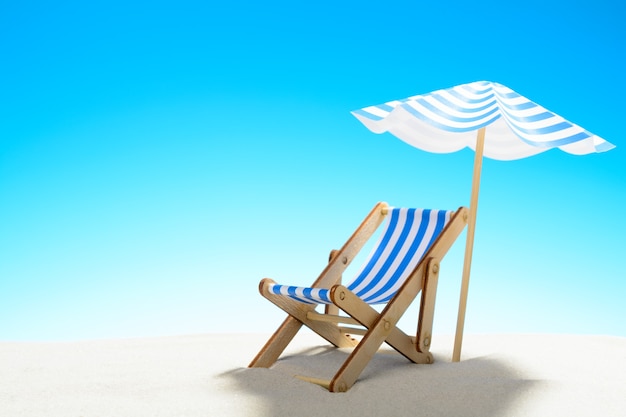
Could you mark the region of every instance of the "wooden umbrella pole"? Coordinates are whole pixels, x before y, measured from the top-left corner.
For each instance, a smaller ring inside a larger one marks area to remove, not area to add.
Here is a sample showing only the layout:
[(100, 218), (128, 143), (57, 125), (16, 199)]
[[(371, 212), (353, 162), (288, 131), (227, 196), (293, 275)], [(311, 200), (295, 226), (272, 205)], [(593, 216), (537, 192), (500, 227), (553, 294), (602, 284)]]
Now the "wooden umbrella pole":
[(484, 145), (485, 131), (485, 127), (478, 130), (476, 143), (474, 167), (470, 205), (467, 234), (463, 272), (456, 331), (452, 361), (459, 362), (460, 360), (467, 299), (472, 258), (476, 219), (480, 182)]

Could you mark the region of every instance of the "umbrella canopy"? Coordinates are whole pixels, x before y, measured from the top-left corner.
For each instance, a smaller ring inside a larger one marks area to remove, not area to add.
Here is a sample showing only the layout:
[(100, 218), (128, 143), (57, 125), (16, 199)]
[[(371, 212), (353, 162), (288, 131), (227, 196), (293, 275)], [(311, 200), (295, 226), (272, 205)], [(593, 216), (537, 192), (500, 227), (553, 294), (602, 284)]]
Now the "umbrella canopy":
[(608, 151), (616, 146), (538, 105), (503, 85), (487, 81), (480, 81), (367, 107), (352, 112), (367, 128), (376, 133), (388, 132), (411, 145), (425, 151), (437, 153), (451, 153), (467, 147), (476, 150), (462, 283), (453, 360), (460, 361), (462, 339), (471, 264), (482, 160), (483, 156), (498, 160), (512, 160), (524, 158), (555, 148), (571, 154), (581, 155)]
[(475, 149), (477, 129), (488, 127), (483, 156), (498, 160), (509, 160), (520, 159), (540, 153), (552, 148), (558, 148), (566, 152), (579, 155), (610, 150), (614, 145), (536, 104), (503, 85), (486, 81), (480, 81), (411, 97), (361, 109), (352, 112), (365, 126), (375, 133), (389, 132), (411, 145), (428, 152), (443, 153), (455, 152), (466, 147)]

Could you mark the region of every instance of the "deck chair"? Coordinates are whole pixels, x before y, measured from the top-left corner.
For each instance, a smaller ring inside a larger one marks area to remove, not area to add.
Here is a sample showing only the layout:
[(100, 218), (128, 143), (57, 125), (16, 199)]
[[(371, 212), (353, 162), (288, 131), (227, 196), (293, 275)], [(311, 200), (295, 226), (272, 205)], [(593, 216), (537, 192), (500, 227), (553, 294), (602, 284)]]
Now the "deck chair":
[[(279, 285), (268, 277), (260, 281), (259, 290), (263, 296), (286, 312), (288, 316), (252, 361), (249, 367), (269, 367), (273, 365), (301, 327), (305, 325), (336, 347), (354, 348), (331, 381), (302, 376), (298, 378), (318, 384), (333, 392), (345, 392), (352, 386), (381, 345), (385, 342), (414, 363), (433, 363), (433, 357), (429, 351), (440, 262), (467, 223), (468, 210), (463, 206), (456, 211), (426, 210), (389, 207), (386, 203), (378, 203), (340, 250), (331, 252), (329, 263), (315, 282), (309, 287)], [(378, 242), (350, 283), (345, 286), (341, 284), (342, 273), (377, 229), (386, 220)], [(410, 337), (395, 325), (421, 290), (421, 299), (416, 337)], [(386, 304), (379, 313), (372, 304)], [(316, 312), (316, 306), (325, 305), (323, 312)], [(348, 315), (339, 315), (340, 310)]]

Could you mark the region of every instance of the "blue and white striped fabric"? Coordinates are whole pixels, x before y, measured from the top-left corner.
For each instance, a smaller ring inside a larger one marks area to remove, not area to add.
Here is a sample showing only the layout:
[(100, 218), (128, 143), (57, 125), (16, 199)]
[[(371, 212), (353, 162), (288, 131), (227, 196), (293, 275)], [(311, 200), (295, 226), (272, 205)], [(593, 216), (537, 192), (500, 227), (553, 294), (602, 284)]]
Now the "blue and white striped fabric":
[(361, 109), (352, 112), (367, 128), (376, 133), (389, 132), (413, 146), (429, 152), (446, 153), (457, 151), (467, 147), (475, 150), (476, 130), (486, 126), (484, 157), (500, 160), (511, 160), (524, 158), (556, 147), (566, 152), (579, 155), (610, 150), (614, 145), (536, 104), (503, 85), (486, 81), (480, 81), (411, 97)]
[[(439, 235), (451, 217), (452, 211), (402, 208), (390, 208), (386, 221), (378, 242), (359, 271), (347, 287), (362, 299), (370, 304), (378, 304), (388, 302), (403, 284), (428, 249)], [(311, 304), (330, 304), (329, 289), (300, 287), (272, 284), (269, 290), (275, 294), (287, 296), (301, 302)]]

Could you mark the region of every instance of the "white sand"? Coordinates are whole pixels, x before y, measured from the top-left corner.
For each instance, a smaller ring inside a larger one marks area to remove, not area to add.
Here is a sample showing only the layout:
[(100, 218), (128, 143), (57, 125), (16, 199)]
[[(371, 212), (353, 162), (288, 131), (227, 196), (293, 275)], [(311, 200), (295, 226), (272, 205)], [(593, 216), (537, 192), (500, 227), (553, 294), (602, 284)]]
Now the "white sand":
[(437, 363), (430, 365), (414, 365), (395, 353), (378, 353), (350, 391), (342, 394), (330, 393), (318, 386), (293, 378), (294, 374), (330, 378), (346, 355), (345, 351), (330, 348), (317, 336), (305, 332), (298, 337), (272, 369), (246, 369), (247, 365), (268, 335), (216, 335), (63, 343), (0, 343), (0, 417), (36, 416), (91, 417), (117, 416), (326, 416), (335, 415), (366, 416), (569, 416), (626, 416), (626, 338), (602, 336), (553, 335), (466, 335), (462, 363), (450, 363), (452, 336), (435, 336), (432, 349)]

